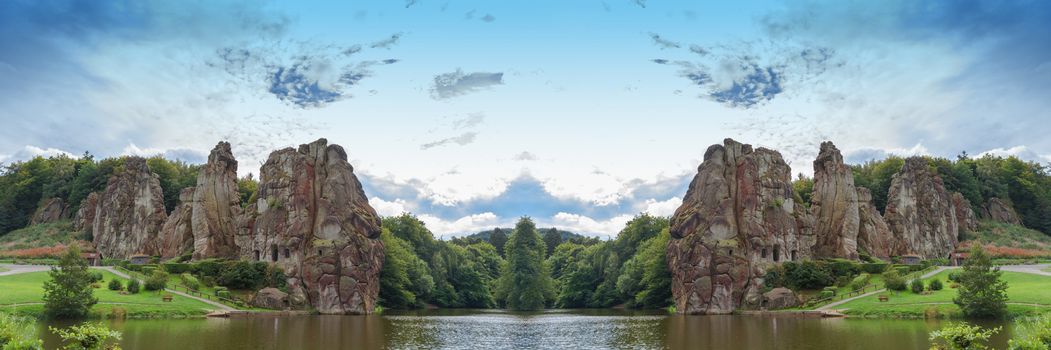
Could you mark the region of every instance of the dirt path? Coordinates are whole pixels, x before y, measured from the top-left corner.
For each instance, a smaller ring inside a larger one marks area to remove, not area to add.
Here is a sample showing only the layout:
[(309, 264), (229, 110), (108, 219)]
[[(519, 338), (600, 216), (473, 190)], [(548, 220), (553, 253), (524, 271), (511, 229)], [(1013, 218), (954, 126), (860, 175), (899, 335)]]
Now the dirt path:
[(1001, 269), (1003, 271), (1008, 271), (1026, 273), (1039, 275), (1046, 276), (1051, 276), (1051, 272), (1047, 272), (1042, 270), (1051, 267), (1051, 264), (1039, 264), (1037, 265), (1010, 265), (1002, 266)]
[[(168, 292), (173, 294), (200, 301), (218, 308), (218, 310), (225, 311), (236, 311), (236, 309), (227, 305), (203, 298), (198, 297), (194, 296), (181, 292), (170, 289), (164, 289)], [(111, 267), (96, 267), (96, 268), (105, 270), (110, 272), (120, 277), (130, 279), (131, 277), (124, 273)]]
[(46, 265), (24, 265), (4, 264), (0, 264), (0, 266), (9, 271), (0, 272), (0, 276), (13, 275), (17, 274), (35, 272), (42, 271), (46, 271), (50, 269), (50, 267)]

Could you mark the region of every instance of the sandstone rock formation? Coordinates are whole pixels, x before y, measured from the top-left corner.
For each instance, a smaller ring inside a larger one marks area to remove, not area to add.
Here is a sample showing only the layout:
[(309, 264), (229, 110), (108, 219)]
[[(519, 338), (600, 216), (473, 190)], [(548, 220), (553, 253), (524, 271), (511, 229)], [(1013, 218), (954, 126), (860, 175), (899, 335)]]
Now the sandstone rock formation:
[(216, 257), (236, 257), (240, 253), (235, 241), (239, 219), (241, 215), (240, 196), (237, 185), (237, 163), (232, 154), (230, 144), (226, 142), (220, 142), (210, 153), (207, 164), (202, 167), (198, 175), (197, 186), (193, 193), (191, 221), (193, 235), (194, 259), (200, 259)]
[(79, 208), (73, 219), (73, 228), (77, 231), (89, 231), (93, 228), (98, 198), (98, 193), (93, 192), (88, 195), (81, 203)]
[(284, 269), (288, 277), (289, 297), (293, 306), (305, 300), (322, 314), (368, 314), (374, 310), (379, 290), (379, 275), (384, 259), (383, 244), (378, 238), (381, 231), (379, 218), (368, 201), (342, 147), (328, 144), (324, 138), (310, 144), (302, 145), (297, 149), (287, 148), (273, 152), (261, 169), (254, 213), (247, 213), (246, 217), (255, 219), (250, 225), (244, 218), (240, 226), (241, 257), (245, 259), (269, 261)]
[(755, 307), (761, 302), (762, 279), (766, 267), (776, 262), (808, 258), (815, 240), (812, 232), (804, 230), (813, 226), (802, 204), (796, 204), (790, 177), (791, 171), (778, 152), (761, 148), (754, 150), (749, 146), (727, 138), (723, 144), (709, 147), (681, 205), (671, 219), (671, 240), (667, 249), (668, 264), (671, 272), (673, 297), (679, 312), (693, 314), (726, 314), (743, 305)]
[(798, 296), (791, 290), (787, 288), (780, 287), (778, 288), (774, 288), (768, 292), (763, 294), (764, 306), (769, 309), (775, 310), (780, 309), (785, 309), (798, 306), (801, 304)]
[(898, 240), (891, 231), (880, 212), (875, 206), (871, 193), (867, 188), (861, 187), (856, 188), (859, 207), (858, 214), (860, 222), (858, 236), (858, 247), (860, 251), (866, 252), (871, 256), (888, 260), (894, 253), (893, 249), (900, 245)]
[(154, 254), (158, 247), (157, 234), (167, 217), (163, 201), (163, 196), (158, 177), (150, 171), (144, 158), (138, 157), (129, 157), (124, 160), (123, 170), (109, 179), (106, 188), (98, 197), (93, 224), (93, 241), (98, 251), (108, 258), (126, 259), (128, 256), (140, 253), (147, 254)]
[(163, 258), (167, 258), (178, 257), (184, 253), (192, 251), (194, 247), (194, 238), (192, 228), (192, 211), (194, 192), (194, 187), (184, 189), (180, 192), (179, 203), (171, 213), (161, 229), (159, 236), (160, 244), (158, 252)]
[(265, 288), (258, 291), (252, 299), (252, 306), (274, 310), (282, 310), (290, 306), (288, 294), (281, 291), (275, 288)]
[(40, 205), (31, 218), (30, 223), (32, 225), (57, 222), (68, 218), (68, 208), (64, 200), (60, 198), (50, 198), (42, 200)]
[(815, 235), (817, 242), (813, 252), (815, 257), (857, 259), (857, 241), (860, 222), (858, 198), (851, 169), (844, 162), (840, 151), (830, 142), (822, 142), (818, 157), (814, 162), (814, 188), (811, 201), (811, 211), (815, 224)]
[(1021, 221), (1013, 208), (1008, 202), (998, 198), (990, 198), (982, 211), (982, 217), (985, 219), (1016, 225), (1021, 225)]
[(952, 203), (954, 207), (958, 226), (960, 231), (974, 232), (978, 230), (978, 221), (973, 210), (970, 202), (961, 194), (957, 192), (952, 192)]
[(907, 158), (900, 172), (894, 176), (889, 191), (887, 205), (884, 216), (892, 232), (900, 239), (899, 246), (893, 249), (892, 255), (916, 254), (926, 259), (946, 257), (956, 247), (958, 236), (958, 226), (951, 194), (945, 190), (941, 178), (930, 170), (927, 161), (921, 157)]

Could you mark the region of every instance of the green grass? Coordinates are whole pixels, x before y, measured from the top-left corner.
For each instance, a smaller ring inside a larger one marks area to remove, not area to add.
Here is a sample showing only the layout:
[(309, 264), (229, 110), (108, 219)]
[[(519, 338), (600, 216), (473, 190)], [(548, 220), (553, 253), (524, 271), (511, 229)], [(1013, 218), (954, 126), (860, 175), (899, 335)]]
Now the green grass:
[(0, 251), (14, 250), (43, 247), (51, 247), (60, 244), (65, 244), (74, 239), (81, 238), (79, 233), (72, 229), (72, 224), (68, 221), (59, 221), (61, 222), (34, 225), (12, 231), (0, 237)]
[[(958, 307), (951, 302), (956, 295), (956, 290), (949, 287), (951, 283), (947, 279), (949, 271), (944, 271), (933, 277), (940, 279), (945, 287), (942, 291), (933, 291), (930, 295), (915, 294), (909, 291), (897, 292), (886, 292), (852, 301), (837, 307), (849, 315), (867, 317), (883, 317), (920, 318), (925, 317), (925, 313), (930, 313), (927, 317), (954, 318), (962, 316)], [(1037, 315), (1051, 311), (1051, 293), (1047, 293), (1051, 286), (1051, 277), (1022, 273), (1004, 271), (1003, 278), (1009, 285), (1008, 294), (1009, 298), (1008, 314), (1012, 317)], [(887, 295), (890, 299), (886, 302), (878, 302), (878, 295)], [(1038, 304), (1033, 306), (1019, 304)], [(924, 281), (930, 281), (930, 277)]]
[[(99, 318), (106, 317), (115, 307), (123, 308), (131, 318), (145, 318), (158, 317), (165, 318), (202, 316), (217, 307), (189, 298), (173, 294), (172, 302), (165, 302), (161, 299), (166, 292), (158, 291), (143, 291), (137, 294), (123, 295), (106, 288), (108, 282), (115, 278), (121, 280), (125, 286), (128, 281), (107, 271), (101, 271), (105, 279), (99, 283), (101, 287), (93, 291), (100, 302), (91, 309), (92, 317)], [(3, 286), (3, 293), (0, 293), (0, 312), (37, 317), (43, 314), (42, 298), (43, 294), (43, 282), (49, 278), (47, 272), (35, 272), (0, 277), (0, 286)], [(15, 304), (30, 304), (19, 306), (11, 306)]]
[(1047, 267), (1047, 268), (1042, 269), (1042, 271), (1047, 272), (1051, 272), (1051, 267)]
[(5, 272), (9, 271), (9, 269), (2, 267), (0, 267), (0, 272)]
[(981, 221), (979, 227), (978, 232), (966, 233), (966, 240), (978, 240), (986, 244), (991, 244), (1002, 247), (1009, 247), (1042, 250), (1051, 249), (1051, 237), (1041, 232), (1020, 226), (991, 221)]

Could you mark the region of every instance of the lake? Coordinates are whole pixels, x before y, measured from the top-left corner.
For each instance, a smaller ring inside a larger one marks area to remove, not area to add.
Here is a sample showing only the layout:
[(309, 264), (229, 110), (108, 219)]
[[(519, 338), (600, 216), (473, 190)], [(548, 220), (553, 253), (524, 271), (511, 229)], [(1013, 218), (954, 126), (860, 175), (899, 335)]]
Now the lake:
[[(497, 310), (456, 310), (388, 311), (378, 316), (303, 316), (276, 318), (254, 318), (108, 321), (113, 328), (123, 332), (122, 346), (126, 349), (186, 350), (193, 349), (545, 349), (753, 349), (875, 349), (928, 349), (928, 332), (942, 326), (940, 321), (904, 320), (828, 319), (749, 316), (693, 316), (671, 315), (661, 311), (602, 310), (551, 310), (542, 312), (522, 313)], [(1010, 329), (1007, 325), (994, 341), (995, 348), (1005, 348)], [(48, 333), (45, 338), (47, 348), (56, 348), (57, 339)]]

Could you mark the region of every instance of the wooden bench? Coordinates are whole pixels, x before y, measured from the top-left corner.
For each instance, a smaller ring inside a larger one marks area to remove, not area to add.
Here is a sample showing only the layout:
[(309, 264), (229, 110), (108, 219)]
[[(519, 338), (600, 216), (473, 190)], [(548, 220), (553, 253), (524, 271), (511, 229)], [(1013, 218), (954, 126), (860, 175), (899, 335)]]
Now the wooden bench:
[(164, 295), (162, 299), (165, 302), (171, 302), (173, 300), (173, 296), (171, 295)]
[(884, 295), (881, 295), (877, 298), (879, 298), (879, 302), (887, 302), (889, 299), (889, 297)]

